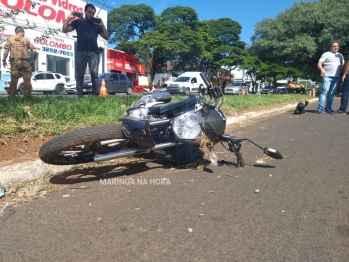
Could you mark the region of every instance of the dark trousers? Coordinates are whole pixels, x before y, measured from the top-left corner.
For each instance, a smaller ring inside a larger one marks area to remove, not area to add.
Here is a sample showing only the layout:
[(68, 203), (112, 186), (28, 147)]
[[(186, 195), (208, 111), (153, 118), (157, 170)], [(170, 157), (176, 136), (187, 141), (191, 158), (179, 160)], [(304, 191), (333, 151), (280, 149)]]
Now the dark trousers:
[(76, 63), (76, 85), (77, 95), (83, 95), (83, 91), (84, 77), (87, 65), (88, 63), (90, 72), (92, 85), (92, 90), (95, 95), (99, 95), (98, 77), (99, 55), (97, 52), (86, 52), (78, 51), (75, 53)]
[(346, 112), (348, 106), (349, 94), (349, 74), (347, 74), (344, 80), (344, 83), (341, 90), (341, 101), (340, 110)]

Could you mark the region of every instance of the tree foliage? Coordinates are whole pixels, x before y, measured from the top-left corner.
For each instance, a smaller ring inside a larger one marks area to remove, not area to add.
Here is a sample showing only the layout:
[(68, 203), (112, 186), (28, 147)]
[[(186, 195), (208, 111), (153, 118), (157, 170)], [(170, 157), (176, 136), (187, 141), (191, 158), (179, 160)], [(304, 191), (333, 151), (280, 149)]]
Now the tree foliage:
[(189, 7), (176, 6), (164, 10), (159, 19), (158, 30), (166, 36), (164, 45), (168, 46), (163, 54), (165, 56), (167, 61), (176, 61), (174, 70), (181, 70), (186, 69), (191, 70), (195, 68), (196, 61), (199, 59), (203, 49), (203, 42), (198, 30), (199, 22), (196, 11)]
[(313, 78), (319, 75), (316, 65), (322, 53), (329, 50), (329, 44), (335, 40), (341, 43), (340, 53), (348, 55), (348, 48), (347, 33), (349, 22), (347, 18), (347, 11), (349, 8), (349, 0), (320, 0), (316, 1), (303, 1), (300, 3), (296, 3), (289, 9), (281, 13), (274, 19), (265, 19), (256, 24), (255, 33), (252, 39), (251, 53), (256, 55), (265, 62), (272, 62), (278, 64), (296, 68), (298, 72), (302, 72), (302, 77), (309, 77)]
[(221, 66), (235, 67), (242, 62), (242, 58), (244, 51), (245, 43), (241, 42), (239, 36), (241, 32), (241, 27), (238, 23), (227, 18), (217, 20), (203, 21), (199, 21), (196, 11), (189, 7), (177, 6), (165, 9), (160, 16), (155, 15), (151, 7), (143, 4), (138, 5), (122, 5), (120, 8), (114, 9), (108, 14), (108, 30), (111, 36), (110, 43), (115, 43), (117, 49), (134, 54), (145, 64), (147, 71), (149, 75), (148, 79), (151, 84), (154, 77), (155, 73), (167, 71), (163, 66), (170, 60), (174, 66), (174, 70), (181, 71), (197, 70), (202, 71), (208, 69), (215, 70)]
[(112, 36), (109, 42), (110, 44), (123, 42), (126, 41), (137, 41), (147, 32), (156, 28), (156, 16), (152, 8), (144, 4), (139, 4), (137, 5), (123, 5), (119, 8), (115, 9), (112, 9), (108, 15), (108, 31)]
[(267, 62), (267, 63), (261, 60), (256, 56), (248, 54), (244, 58), (244, 63), (239, 67), (246, 69), (246, 74), (249, 75), (252, 80), (252, 84), (256, 92), (258, 83), (268, 82), (274, 85), (278, 79), (294, 79), (301, 75), (301, 72), (296, 68), (292, 66), (283, 63)]
[[(207, 29), (207, 35), (205, 43), (205, 54), (201, 60), (201, 68), (209, 69), (213, 72), (217, 79), (224, 80), (226, 76), (230, 76), (230, 71), (243, 63), (243, 59), (246, 54), (244, 42), (240, 41), (241, 26), (239, 23), (228, 18), (223, 18), (216, 20), (210, 20), (205, 22)], [(225, 69), (221, 69), (223, 65)]]

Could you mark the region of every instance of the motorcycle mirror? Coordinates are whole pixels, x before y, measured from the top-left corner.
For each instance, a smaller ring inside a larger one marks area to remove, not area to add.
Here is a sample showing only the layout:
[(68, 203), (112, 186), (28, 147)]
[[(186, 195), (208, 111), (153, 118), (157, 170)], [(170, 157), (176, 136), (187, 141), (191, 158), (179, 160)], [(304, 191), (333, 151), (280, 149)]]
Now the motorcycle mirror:
[(198, 95), (200, 98), (204, 97), (205, 93), (205, 89), (201, 83), (198, 89)]
[(264, 153), (269, 156), (275, 159), (283, 159), (283, 157), (281, 153), (276, 150), (275, 149), (266, 147), (265, 149), (264, 147)]

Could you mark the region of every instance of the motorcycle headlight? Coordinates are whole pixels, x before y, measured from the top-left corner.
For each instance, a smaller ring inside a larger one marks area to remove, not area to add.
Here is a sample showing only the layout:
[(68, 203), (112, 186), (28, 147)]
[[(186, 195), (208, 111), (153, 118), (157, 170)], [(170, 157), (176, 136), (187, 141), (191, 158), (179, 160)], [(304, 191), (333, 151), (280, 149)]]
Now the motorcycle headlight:
[(176, 136), (180, 139), (196, 139), (200, 137), (201, 132), (201, 128), (199, 122), (199, 118), (198, 114), (197, 114), (192, 111), (193, 112), (188, 112), (181, 115), (175, 118), (173, 122), (173, 130)]

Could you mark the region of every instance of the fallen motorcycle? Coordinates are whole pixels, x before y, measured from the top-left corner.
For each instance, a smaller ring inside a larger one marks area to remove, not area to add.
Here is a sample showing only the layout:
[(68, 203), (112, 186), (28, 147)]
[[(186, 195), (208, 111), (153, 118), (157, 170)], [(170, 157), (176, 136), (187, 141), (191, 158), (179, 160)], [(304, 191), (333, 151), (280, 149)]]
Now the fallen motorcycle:
[(220, 88), (211, 84), (206, 76), (202, 73), (200, 74), (206, 86), (200, 85), (197, 96), (191, 95), (186, 99), (171, 103), (171, 94), (167, 92), (157, 92), (144, 96), (130, 106), (124, 114), (119, 117), (121, 124), (89, 127), (63, 134), (53, 138), (42, 145), (39, 152), (39, 157), (43, 162), (54, 165), (69, 165), (102, 161), (124, 157), (148, 154), (152, 153), (161, 158), (180, 164), (192, 163), (202, 157), (203, 148), (207, 148), (209, 152), (209, 157), (212, 163), (217, 164), (217, 157), (214, 151), (214, 146), (220, 142), (224, 147), (235, 154), (237, 158), (237, 166), (244, 167), (245, 163), (241, 153), (242, 141), (248, 141), (258, 147), (267, 155), (275, 159), (283, 159), (282, 154), (276, 150), (268, 147), (264, 148), (247, 138), (238, 138), (225, 133), (226, 119), (220, 108), (223, 102), (223, 94)]

